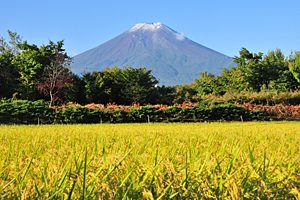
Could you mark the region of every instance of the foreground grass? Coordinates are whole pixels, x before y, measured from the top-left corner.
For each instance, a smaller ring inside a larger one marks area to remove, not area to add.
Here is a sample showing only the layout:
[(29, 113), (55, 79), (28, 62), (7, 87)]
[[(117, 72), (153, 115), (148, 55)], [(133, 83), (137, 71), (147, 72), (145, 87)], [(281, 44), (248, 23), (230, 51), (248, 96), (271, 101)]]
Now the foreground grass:
[(87, 125), (56, 125), (34, 126), (0, 126), (0, 199), (18, 198), (27, 199), (77, 199), (81, 198), (90, 199), (171, 199), (212, 199), (225, 198), (238, 199), (242, 198), (255, 199), (295, 199), (300, 198), (299, 190), (300, 184), (300, 123), (295, 122), (273, 123), (250, 123), (149, 124)]

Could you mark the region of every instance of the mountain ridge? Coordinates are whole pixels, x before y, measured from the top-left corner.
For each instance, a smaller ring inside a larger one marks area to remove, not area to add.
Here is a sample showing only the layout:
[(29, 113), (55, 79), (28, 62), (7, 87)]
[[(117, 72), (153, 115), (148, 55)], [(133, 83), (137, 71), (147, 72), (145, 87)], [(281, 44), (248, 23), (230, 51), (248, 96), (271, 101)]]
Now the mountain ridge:
[(221, 53), (197, 43), (188, 38), (165, 25), (159, 22), (155, 23), (140, 23), (133, 26), (126, 31), (112, 39), (104, 43), (73, 57), (73, 62), (71, 66), (72, 71), (78, 74), (86, 72), (101, 71), (108, 67), (118, 66), (123, 67), (129, 66), (136, 67), (145, 67), (152, 70), (153, 75), (158, 78), (161, 85), (174, 85), (188, 83), (199, 77), (199, 73), (205, 71), (215, 74), (220, 73), (223, 67), (229, 67), (234, 65), (231, 58)]

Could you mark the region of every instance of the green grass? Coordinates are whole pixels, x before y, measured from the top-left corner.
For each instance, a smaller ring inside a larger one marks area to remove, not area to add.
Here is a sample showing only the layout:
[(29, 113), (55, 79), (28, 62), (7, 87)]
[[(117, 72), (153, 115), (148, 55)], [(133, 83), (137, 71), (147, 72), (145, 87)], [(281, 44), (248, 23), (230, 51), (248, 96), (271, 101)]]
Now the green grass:
[(300, 122), (262, 122), (258, 123), (250, 122), (248, 123), (234, 123), (150, 124), (128, 124), (78, 125), (13, 126), (0, 126), (0, 199), (81, 199), (202, 199), (294, 199), (300, 198), (299, 190), (300, 186)]

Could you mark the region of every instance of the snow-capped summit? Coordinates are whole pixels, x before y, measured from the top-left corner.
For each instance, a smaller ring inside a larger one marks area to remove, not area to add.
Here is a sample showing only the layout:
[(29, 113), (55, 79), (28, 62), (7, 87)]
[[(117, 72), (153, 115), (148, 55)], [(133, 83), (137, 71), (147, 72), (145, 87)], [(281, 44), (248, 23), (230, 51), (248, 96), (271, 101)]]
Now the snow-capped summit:
[(199, 77), (199, 73), (206, 71), (210, 73), (217, 74), (221, 72), (223, 67), (229, 67), (234, 65), (232, 58), (194, 42), (186, 37), (182, 34), (177, 32), (160, 22), (154, 23), (140, 23), (135, 25), (128, 30), (118, 36), (95, 48), (89, 50), (78, 55), (73, 58), (73, 62), (71, 66), (72, 71), (78, 74), (95, 71), (101, 71), (108, 67), (116, 66), (123, 67), (127, 66), (138, 67), (145, 67), (152, 70), (153, 75), (159, 79), (160, 84), (165, 85), (173, 85), (192, 82), (195, 79)]
[(129, 32), (140, 30), (144, 30), (153, 31), (158, 29), (162, 27), (162, 23), (161, 22), (157, 22), (155, 23), (139, 23), (135, 25), (131, 28), (130, 27)]
[[(154, 23), (139, 23), (135, 25), (127, 31), (130, 32), (138, 32), (142, 31), (143, 32), (148, 31), (152, 32), (157, 31), (162, 31), (169, 34), (174, 36), (177, 40), (183, 40), (185, 39), (184, 35), (173, 30), (167, 26), (161, 23), (161, 22), (158, 22)], [(144, 32), (143, 34), (145, 34)]]

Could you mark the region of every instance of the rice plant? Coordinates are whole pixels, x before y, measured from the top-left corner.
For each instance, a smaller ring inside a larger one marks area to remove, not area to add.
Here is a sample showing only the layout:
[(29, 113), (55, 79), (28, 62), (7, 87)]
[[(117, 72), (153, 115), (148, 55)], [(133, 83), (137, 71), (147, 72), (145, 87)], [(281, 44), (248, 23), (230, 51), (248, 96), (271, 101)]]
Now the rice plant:
[(300, 122), (250, 122), (248, 123), (201, 123), (137, 124), (64, 125), (24, 126), (0, 126), (0, 199), (300, 199)]

